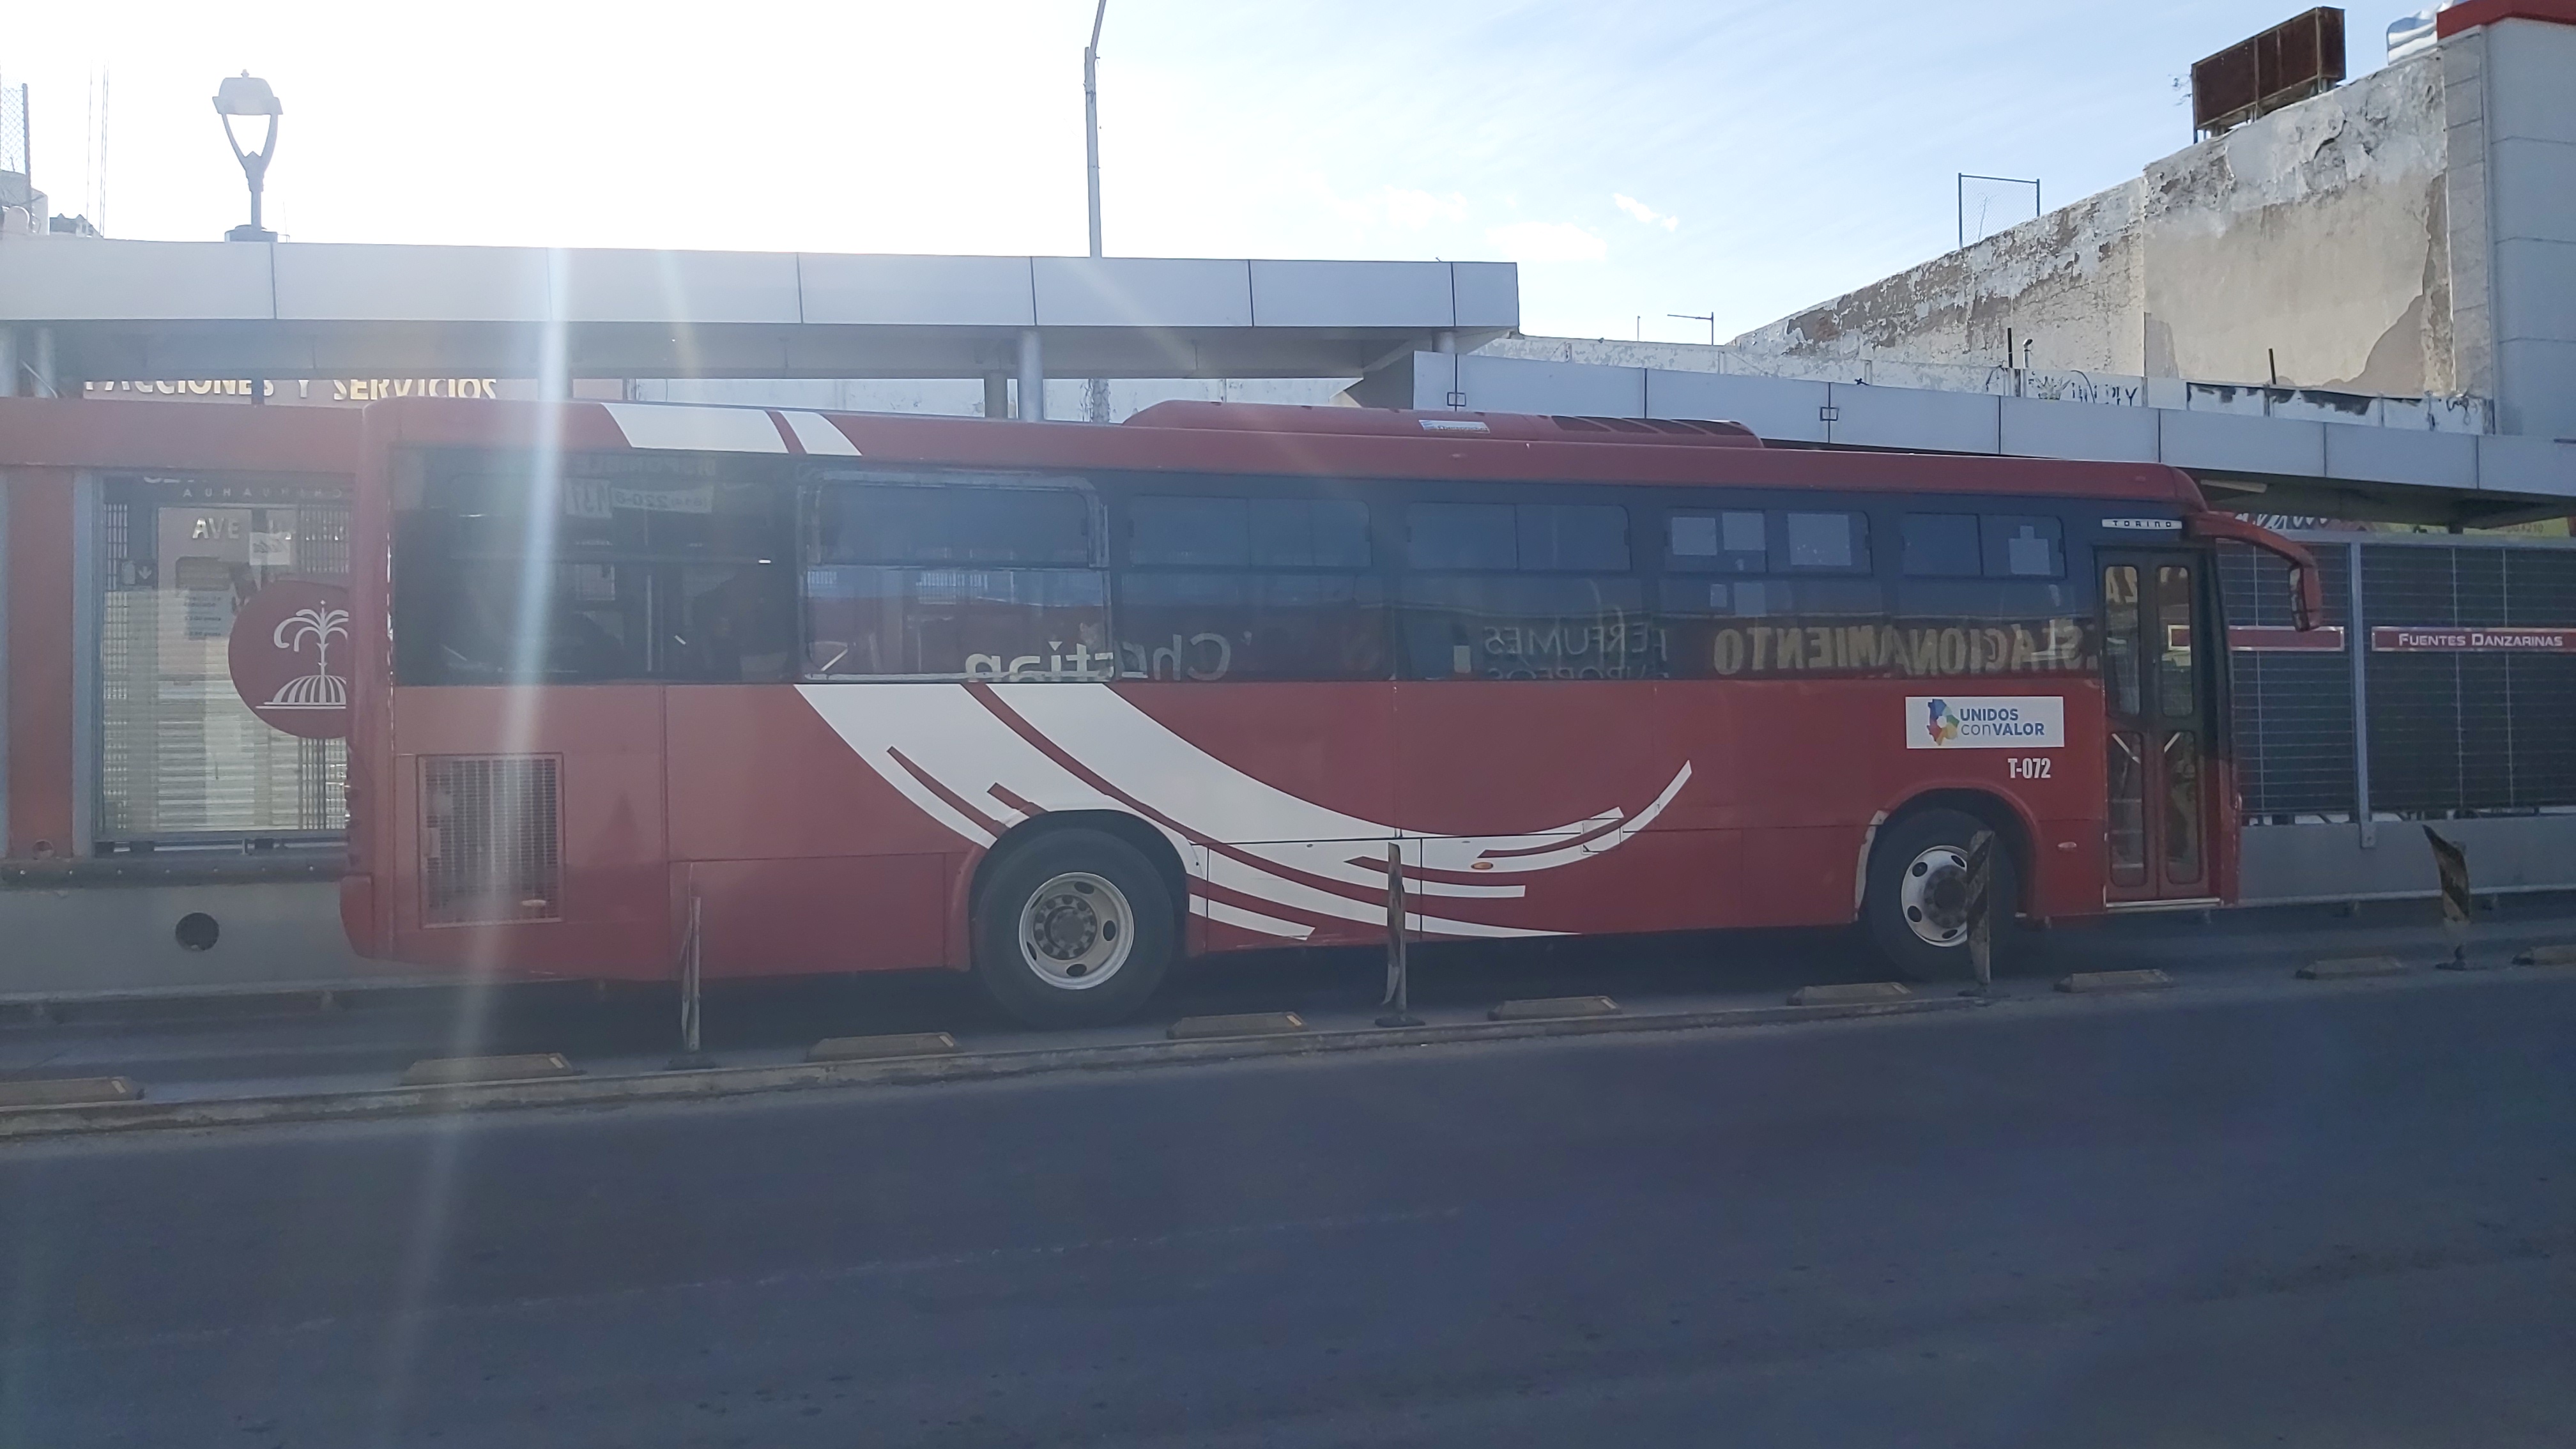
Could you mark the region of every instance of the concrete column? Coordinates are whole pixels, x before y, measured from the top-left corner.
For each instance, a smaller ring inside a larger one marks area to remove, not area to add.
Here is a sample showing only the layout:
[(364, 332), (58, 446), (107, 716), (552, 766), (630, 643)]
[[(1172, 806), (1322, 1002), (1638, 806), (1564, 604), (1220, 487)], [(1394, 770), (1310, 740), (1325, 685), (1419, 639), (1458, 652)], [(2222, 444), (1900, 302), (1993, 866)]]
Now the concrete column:
[(47, 398), (58, 397), (54, 336), (51, 327), (40, 327), (33, 330), (33, 343), (29, 365), (33, 380), (32, 395)]
[[(0, 858), (8, 855), (11, 838), (9, 793), (10, 781), (10, 624), (9, 535), (11, 488), (8, 470), (0, 468)], [(0, 329), (0, 337), (9, 336), (7, 329)]]
[(1003, 419), (1009, 417), (1009, 376), (1002, 372), (990, 372), (983, 377), (983, 416), (989, 419)]
[(1437, 352), (1448, 355), (1454, 355), (1458, 352), (1457, 335), (1454, 331), (1443, 330), (1436, 335), (1435, 346)]
[(20, 395), (21, 373), (18, 334), (15, 328), (0, 327), (0, 397), (14, 397)]
[(70, 797), (71, 832), (65, 855), (85, 858), (93, 854), (101, 779), (101, 651), (104, 613), (101, 485), (97, 474), (84, 471), (73, 477), (71, 531), (71, 709), (72, 733)]
[(1022, 421), (1045, 420), (1044, 383), (1045, 379), (1041, 337), (1037, 328), (1021, 330), (1019, 341), (1019, 375), (1020, 395), (1019, 416)]

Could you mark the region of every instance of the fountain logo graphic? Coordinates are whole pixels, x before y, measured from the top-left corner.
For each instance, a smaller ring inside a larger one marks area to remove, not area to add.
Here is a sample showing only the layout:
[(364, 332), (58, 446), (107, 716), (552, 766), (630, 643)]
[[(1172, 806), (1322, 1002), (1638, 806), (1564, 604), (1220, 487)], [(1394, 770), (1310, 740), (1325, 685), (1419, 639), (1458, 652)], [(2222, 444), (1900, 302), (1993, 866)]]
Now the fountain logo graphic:
[(270, 727), (304, 738), (333, 738), (346, 736), (349, 704), (350, 616), (343, 588), (303, 580), (288, 579), (269, 582), (238, 608), (226, 651), (233, 683), (244, 704)]

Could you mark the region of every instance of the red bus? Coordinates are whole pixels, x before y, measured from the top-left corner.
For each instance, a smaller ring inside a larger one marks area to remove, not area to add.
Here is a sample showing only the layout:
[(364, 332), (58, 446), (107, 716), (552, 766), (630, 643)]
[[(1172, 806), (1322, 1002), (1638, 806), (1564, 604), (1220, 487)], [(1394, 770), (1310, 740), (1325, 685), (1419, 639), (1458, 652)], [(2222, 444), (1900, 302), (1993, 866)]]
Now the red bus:
[(1387, 847), (1399, 847), (1416, 933), (1434, 940), (1864, 923), (1899, 969), (1937, 977), (1964, 960), (1963, 853), (1979, 829), (1999, 835), (1998, 894), (2033, 918), (2228, 901), (2236, 839), (2213, 541), (2231, 537), (2288, 558), (2311, 618), (2317, 576), (2300, 548), (2207, 507), (2188, 475), (2163, 466), (1775, 449), (1734, 424), (1166, 403), (1115, 426), (593, 403), (552, 406), (412, 400), (371, 406), (354, 513), (348, 934), (366, 955), (512, 975), (668, 978), (693, 918), (708, 977), (939, 967), (971, 970), (998, 1004), (1030, 1023), (1106, 1022), (1135, 1010), (1183, 953), (1383, 940)]

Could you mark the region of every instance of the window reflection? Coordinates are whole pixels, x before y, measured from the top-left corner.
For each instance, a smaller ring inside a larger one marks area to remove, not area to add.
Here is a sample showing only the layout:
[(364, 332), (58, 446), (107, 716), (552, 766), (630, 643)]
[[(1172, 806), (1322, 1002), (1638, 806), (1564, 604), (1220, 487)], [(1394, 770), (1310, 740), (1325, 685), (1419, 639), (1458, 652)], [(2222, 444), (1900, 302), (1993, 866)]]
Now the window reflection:
[(2166, 737), (2163, 750), (2164, 791), (2163, 850), (2165, 877), (2170, 884), (2181, 885), (2199, 882), (2202, 875), (2202, 802), (2200, 756), (2197, 733), (2180, 730)]
[(2119, 565), (2106, 568), (2103, 575), (2104, 657), (2110, 692), (2110, 712), (2121, 717), (2136, 718), (2142, 709), (2139, 591), (2139, 572), (2135, 566)]
[(2157, 621), (2160, 632), (2157, 669), (2157, 689), (2160, 712), (2169, 719), (2188, 719), (2194, 715), (2193, 624), (2192, 569), (2182, 565), (2164, 565), (2157, 569)]
[(2145, 773), (2140, 736), (2129, 732), (2115, 732), (2109, 736), (2107, 752), (2107, 841), (2111, 879), (2115, 884), (2129, 886), (2144, 884), (2147, 875), (2145, 829)]

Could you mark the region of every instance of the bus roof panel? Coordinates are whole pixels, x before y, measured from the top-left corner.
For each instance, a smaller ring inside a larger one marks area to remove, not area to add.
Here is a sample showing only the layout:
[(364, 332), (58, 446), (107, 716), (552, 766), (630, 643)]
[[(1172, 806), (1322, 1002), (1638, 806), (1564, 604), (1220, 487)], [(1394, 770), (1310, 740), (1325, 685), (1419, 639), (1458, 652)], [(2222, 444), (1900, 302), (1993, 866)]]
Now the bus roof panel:
[[(1860, 492), (2001, 494), (2159, 502), (2196, 510), (2206, 506), (2189, 475), (2162, 464), (1769, 447), (1734, 425), (1702, 424), (1690, 432), (1588, 431), (1579, 424), (1609, 420), (1204, 403), (1159, 405), (1118, 426), (895, 414), (819, 413), (766, 409), (705, 409), (768, 418), (771, 433), (744, 426), (624, 428), (618, 417), (641, 410), (683, 412), (696, 405), (569, 403), (551, 420), (542, 404), (415, 398), (370, 404), (371, 435), (393, 445), (524, 448), (551, 431), (565, 448), (581, 451), (643, 450), (644, 439), (753, 439), (756, 453), (794, 455), (856, 457), (889, 464), (1011, 470), (1219, 473), (1337, 478), (1792, 488)], [(812, 439), (846, 438), (850, 450), (813, 448)]]

